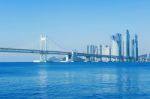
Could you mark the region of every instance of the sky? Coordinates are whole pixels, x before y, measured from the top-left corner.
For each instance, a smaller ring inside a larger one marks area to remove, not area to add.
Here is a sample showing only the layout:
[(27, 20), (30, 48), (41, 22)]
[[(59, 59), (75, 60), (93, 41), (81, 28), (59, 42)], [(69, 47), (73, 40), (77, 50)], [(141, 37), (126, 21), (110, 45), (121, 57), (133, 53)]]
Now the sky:
[[(150, 35), (150, 0), (0, 0), (0, 47), (22, 48), (39, 49), (40, 44), (39, 43), (40, 38), (41, 34), (45, 34), (49, 39), (49, 49), (55, 50), (77, 50), (83, 52), (86, 50), (86, 44), (93, 44), (98, 45), (100, 44), (105, 45), (109, 45), (111, 41), (110, 40), (110, 36), (116, 33), (125, 33), (126, 29), (129, 29), (130, 33), (133, 37), (136, 33), (139, 37), (139, 54), (150, 53), (149, 39)], [(0, 54), (0, 61), (31, 61), (34, 59), (39, 58), (39, 55), (27, 54), (2, 53)]]

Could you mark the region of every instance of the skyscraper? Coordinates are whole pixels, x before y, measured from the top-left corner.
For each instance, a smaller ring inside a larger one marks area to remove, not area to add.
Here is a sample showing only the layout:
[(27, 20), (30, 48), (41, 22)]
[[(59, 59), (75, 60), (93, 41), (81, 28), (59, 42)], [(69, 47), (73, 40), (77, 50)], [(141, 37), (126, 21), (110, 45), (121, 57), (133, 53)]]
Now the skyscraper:
[(138, 60), (138, 36), (136, 34), (135, 37), (132, 41), (132, 56), (137, 62)]
[(135, 40), (133, 38), (131, 43), (132, 45), (132, 50), (131, 48), (132, 52), (132, 58), (135, 58)]
[(111, 53), (112, 55), (121, 57), (122, 55), (122, 35), (120, 33), (116, 33), (118, 34), (112, 36), (111, 39), (112, 43), (111, 48)]
[(117, 41), (119, 49), (119, 55), (118, 55), (120, 59), (122, 55), (122, 34), (118, 33), (117, 34), (117, 38), (118, 40)]
[(111, 50), (112, 48), (111, 53), (113, 56), (118, 56), (119, 54), (118, 55), (119, 50), (118, 45), (116, 40), (116, 36), (114, 35), (112, 35), (111, 38)]
[(135, 58), (137, 62), (138, 60), (138, 37), (139, 36), (135, 35)]
[(124, 36), (123, 37), (123, 56), (126, 57), (130, 57), (130, 37), (129, 30), (126, 30), (126, 32)]
[(90, 54), (90, 47), (91, 46), (87, 45), (87, 54)]

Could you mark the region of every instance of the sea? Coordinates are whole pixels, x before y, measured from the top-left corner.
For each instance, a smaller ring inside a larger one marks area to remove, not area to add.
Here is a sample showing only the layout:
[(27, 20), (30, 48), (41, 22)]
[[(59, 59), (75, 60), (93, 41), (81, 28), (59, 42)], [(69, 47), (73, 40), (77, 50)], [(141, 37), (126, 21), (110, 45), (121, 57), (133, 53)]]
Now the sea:
[(150, 99), (150, 63), (127, 62), (126, 63), (116, 62), (110, 62), (106, 63), (100, 62), (90, 62), (82, 63), (78, 62), (66, 63), (42, 63), (22, 62), (2, 62), (0, 65), (0, 99)]

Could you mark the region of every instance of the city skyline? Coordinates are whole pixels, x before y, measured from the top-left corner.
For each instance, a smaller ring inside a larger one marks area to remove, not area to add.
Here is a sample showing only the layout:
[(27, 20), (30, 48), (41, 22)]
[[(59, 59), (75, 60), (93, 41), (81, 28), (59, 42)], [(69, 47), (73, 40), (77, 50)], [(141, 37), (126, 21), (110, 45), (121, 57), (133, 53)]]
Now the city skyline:
[[(126, 29), (129, 29), (131, 34), (138, 34), (139, 38), (139, 49), (140, 49), (139, 53), (142, 54), (149, 53), (150, 47), (146, 45), (148, 45), (150, 33), (149, 27), (150, 23), (149, 19), (150, 15), (150, 1), (146, 0), (121, 0), (123, 1), (115, 0), (110, 1), (106, 0), (100, 0), (102, 1), (96, 0), (57, 0), (53, 1), (45, 0), (44, 1), (40, 0), (21, 0), (23, 1), (15, 0), (0, 0), (0, 10), (1, 14), (0, 19), (0, 47), (25, 48), (39, 48), (39, 40), (41, 33), (46, 35), (54, 40), (62, 46), (67, 49), (72, 50), (77, 49), (75, 50), (83, 51), (85, 50), (85, 46), (89, 44), (104, 44), (102, 45), (111, 44), (109, 36), (117, 32), (124, 33)], [(21, 61), (23, 60), (30, 61), (36, 58), (37, 56), (28, 55), (8, 54), (1, 54), (0, 57), (1, 61)], [(26, 56), (23, 59), (22, 56)], [(54, 45), (49, 45), (52, 47)], [(130, 36), (133, 38), (133, 35)]]
[[(111, 44), (103, 45), (102, 44), (98, 45), (87, 45), (87, 54), (103, 55), (117, 56), (121, 58), (118, 60), (117, 61), (127, 61), (131, 61), (131, 58), (134, 58), (135, 61), (139, 61), (139, 55), (140, 57), (139, 53), (138, 42), (139, 42), (138, 40), (138, 36), (136, 33), (133, 38), (130, 38), (130, 33), (128, 29), (127, 29), (125, 33), (117, 33), (113, 35), (110, 37), (111, 41)], [(103, 58), (99, 60), (108, 61), (115, 61), (117, 60), (115, 59), (108, 60), (110, 59), (109, 58), (105, 58), (104, 60)], [(92, 57), (91, 60), (94, 60)]]

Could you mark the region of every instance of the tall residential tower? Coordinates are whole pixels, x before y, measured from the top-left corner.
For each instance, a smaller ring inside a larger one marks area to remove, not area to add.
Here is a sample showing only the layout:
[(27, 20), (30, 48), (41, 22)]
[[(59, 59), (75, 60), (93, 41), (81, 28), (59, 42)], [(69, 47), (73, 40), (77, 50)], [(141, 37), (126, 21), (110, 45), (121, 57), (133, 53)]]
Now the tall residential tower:
[(130, 37), (129, 30), (126, 30), (126, 32), (124, 36), (123, 37), (123, 56), (128, 58), (129, 56), (130, 58)]
[(134, 61), (138, 61), (138, 51), (139, 53), (138, 48), (138, 36), (136, 34), (135, 37), (132, 41), (132, 57), (136, 60)]
[(135, 35), (135, 60), (138, 61), (138, 37), (139, 36)]
[(116, 33), (118, 34), (112, 36), (111, 39), (112, 42), (110, 43), (112, 43), (111, 48), (111, 54), (114, 56), (119, 56), (121, 59), (122, 53), (122, 35), (120, 33)]

